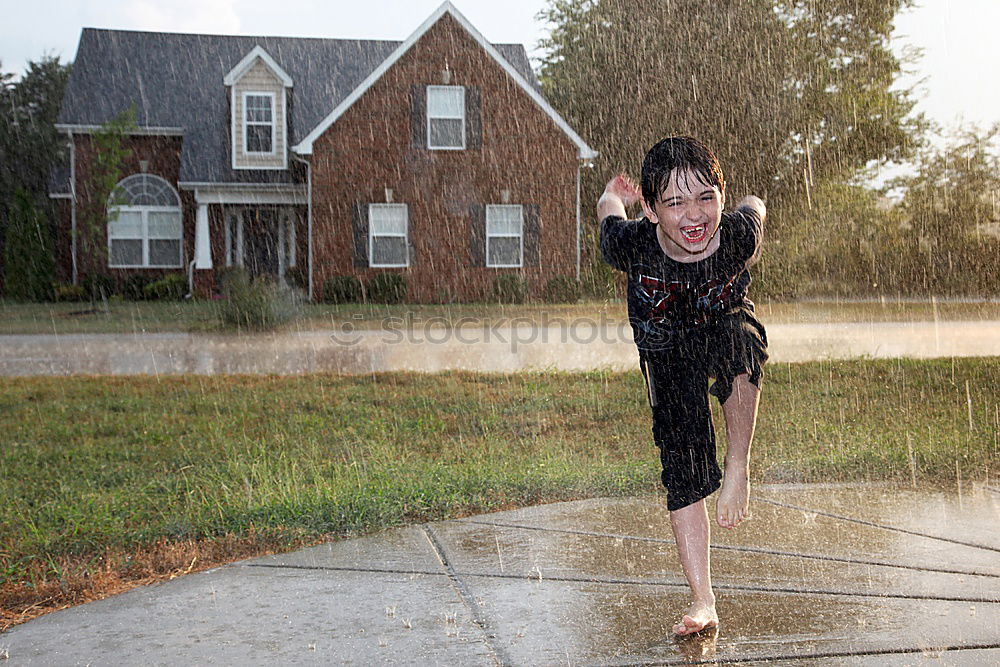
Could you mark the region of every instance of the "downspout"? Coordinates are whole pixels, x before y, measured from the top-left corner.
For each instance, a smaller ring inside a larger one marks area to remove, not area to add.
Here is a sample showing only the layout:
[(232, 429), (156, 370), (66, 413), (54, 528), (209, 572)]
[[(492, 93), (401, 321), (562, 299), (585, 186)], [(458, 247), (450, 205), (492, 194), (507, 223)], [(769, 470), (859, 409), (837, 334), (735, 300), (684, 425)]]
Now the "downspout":
[(313, 213), (312, 215), (313, 206), (311, 163), (307, 160), (301, 158), (292, 153), (291, 158), (306, 165), (307, 173), (307, 262), (308, 286), (308, 298), (312, 302), (314, 292), (313, 269)]
[(582, 254), (581, 241), (582, 230), (581, 225), (581, 171), (583, 167), (583, 162), (579, 162), (576, 178), (576, 279), (578, 283), (581, 279), (581, 256)]
[(72, 285), (76, 286), (78, 282), (77, 251), (77, 208), (76, 185), (75, 160), (75, 141), (73, 135), (72, 130), (67, 130), (69, 141), (70, 163), (71, 215), (71, 247)]

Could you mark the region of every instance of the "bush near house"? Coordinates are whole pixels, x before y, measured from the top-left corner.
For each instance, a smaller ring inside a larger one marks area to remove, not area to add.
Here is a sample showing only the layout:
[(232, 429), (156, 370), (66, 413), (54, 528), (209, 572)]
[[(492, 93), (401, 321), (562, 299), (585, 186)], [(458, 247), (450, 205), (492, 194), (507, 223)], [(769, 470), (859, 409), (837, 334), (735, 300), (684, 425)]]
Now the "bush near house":
[(83, 287), (89, 299), (94, 300), (103, 300), (117, 293), (114, 281), (111, 276), (103, 274), (92, 274), (85, 277), (83, 281)]
[(151, 300), (179, 300), (183, 298), (188, 290), (187, 278), (182, 274), (170, 274), (158, 280), (151, 282), (144, 287), (144, 298)]
[(545, 300), (549, 303), (577, 303), (581, 296), (582, 290), (580, 282), (568, 276), (558, 276), (546, 282), (545, 291)]
[(150, 283), (154, 282), (155, 278), (144, 274), (134, 274), (127, 277), (124, 281), (122, 285), (121, 293), (124, 298), (131, 301), (137, 301), (146, 299), (145, 289)]
[(527, 284), (524, 278), (515, 274), (503, 274), (496, 277), (493, 283), (493, 298), (500, 303), (519, 304), (525, 303), (527, 296)]
[(369, 301), (374, 303), (395, 304), (402, 303), (406, 298), (408, 289), (406, 277), (398, 273), (381, 273), (376, 275), (369, 281), (367, 291)]
[(362, 285), (360, 280), (353, 276), (340, 275), (325, 280), (323, 284), (322, 297), (324, 303), (334, 304), (355, 303), (362, 301)]
[(220, 303), (219, 316), (224, 324), (241, 329), (262, 330), (274, 328), (291, 320), (295, 317), (297, 309), (296, 297), (291, 290), (283, 289), (272, 280), (260, 277), (251, 279), (243, 269), (234, 267), (226, 270), (221, 280), (224, 299)]
[(81, 302), (87, 300), (88, 296), (86, 289), (80, 285), (72, 285), (61, 283), (55, 283), (53, 286), (53, 292), (55, 301), (60, 302)]

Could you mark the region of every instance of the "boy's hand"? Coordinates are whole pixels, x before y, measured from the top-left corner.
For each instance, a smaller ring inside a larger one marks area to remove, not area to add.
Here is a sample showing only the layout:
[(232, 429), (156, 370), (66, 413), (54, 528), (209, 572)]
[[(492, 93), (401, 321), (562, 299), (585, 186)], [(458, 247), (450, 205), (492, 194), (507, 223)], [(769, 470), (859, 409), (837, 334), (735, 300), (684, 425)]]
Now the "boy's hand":
[(641, 192), (634, 182), (627, 175), (619, 174), (609, 181), (597, 203), (597, 212), (599, 221), (610, 215), (616, 215), (622, 218), (626, 217), (626, 208), (633, 205), (641, 199)]

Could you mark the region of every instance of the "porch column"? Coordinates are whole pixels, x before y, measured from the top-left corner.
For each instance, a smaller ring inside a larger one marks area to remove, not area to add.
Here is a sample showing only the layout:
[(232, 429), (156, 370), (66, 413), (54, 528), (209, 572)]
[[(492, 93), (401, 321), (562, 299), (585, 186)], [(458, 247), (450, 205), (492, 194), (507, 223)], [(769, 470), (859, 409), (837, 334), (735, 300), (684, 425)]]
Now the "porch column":
[(197, 209), (196, 226), (195, 249), (195, 269), (213, 269), (211, 254), (209, 231), (209, 226), (208, 205), (200, 202)]

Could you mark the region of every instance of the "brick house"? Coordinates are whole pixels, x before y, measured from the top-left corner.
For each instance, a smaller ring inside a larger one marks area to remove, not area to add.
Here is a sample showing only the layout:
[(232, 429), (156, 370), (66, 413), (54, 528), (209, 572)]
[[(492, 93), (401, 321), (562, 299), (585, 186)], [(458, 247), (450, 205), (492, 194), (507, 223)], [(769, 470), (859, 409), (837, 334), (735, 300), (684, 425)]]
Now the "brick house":
[[(52, 191), (61, 208), (59, 263), (64, 279), (76, 283), (98, 272), (120, 281), (134, 274), (188, 273), (195, 294), (206, 295), (214, 291), (220, 267), (239, 265), (252, 274), (294, 279), (319, 299), (325, 279), (348, 274), (366, 282), (381, 271), (405, 274), (411, 301), (475, 300), (487, 297), (498, 274), (518, 273), (536, 294), (555, 276), (580, 277), (579, 170), (596, 154), (543, 99), (523, 46), (490, 43), (447, 1), (404, 42), (176, 34), (84, 29), (57, 126), (70, 137), (71, 171)], [(111, 206), (88, 192), (95, 161), (94, 132), (129, 106), (136, 111), (137, 125), (122, 142), (130, 150)], [(83, 229), (83, 219), (102, 221)]]

